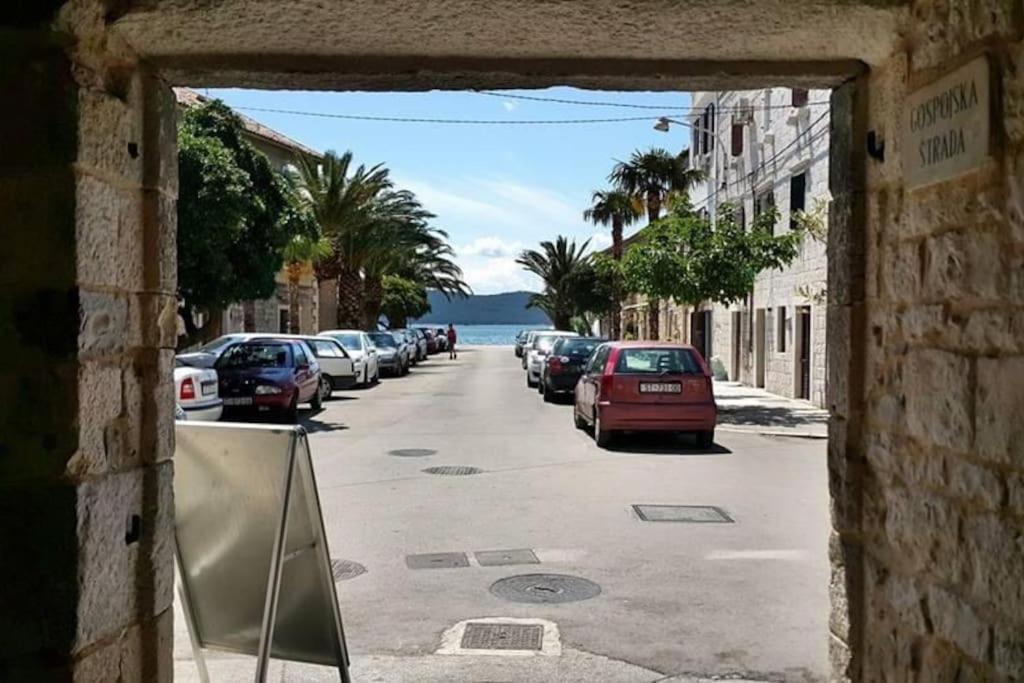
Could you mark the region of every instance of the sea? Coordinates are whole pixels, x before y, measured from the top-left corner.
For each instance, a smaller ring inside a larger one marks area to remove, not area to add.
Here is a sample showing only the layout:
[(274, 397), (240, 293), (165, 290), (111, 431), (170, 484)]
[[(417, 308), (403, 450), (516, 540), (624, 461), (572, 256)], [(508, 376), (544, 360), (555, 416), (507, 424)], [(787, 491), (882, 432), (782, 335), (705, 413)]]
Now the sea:
[(482, 324), (470, 324), (462, 325), (455, 321), (454, 325), (458, 336), (458, 343), (466, 345), (514, 345), (517, 333), (522, 330), (551, 329), (551, 325)]

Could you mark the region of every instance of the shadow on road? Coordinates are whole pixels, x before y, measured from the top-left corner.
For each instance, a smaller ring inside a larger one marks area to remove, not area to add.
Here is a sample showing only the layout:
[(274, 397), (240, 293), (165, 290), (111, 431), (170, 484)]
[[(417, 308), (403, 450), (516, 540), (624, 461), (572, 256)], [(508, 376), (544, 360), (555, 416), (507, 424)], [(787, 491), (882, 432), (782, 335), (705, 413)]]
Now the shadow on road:
[(686, 435), (635, 432), (619, 436), (606, 450), (618, 454), (696, 456), (715, 456), (732, 454), (731, 450), (717, 443), (708, 448), (701, 448), (696, 445), (696, 436)]
[(344, 423), (336, 421), (327, 421), (322, 418), (322, 412), (304, 411), (300, 411), (299, 424), (309, 433), (340, 431), (350, 429)]
[(817, 410), (805, 412), (798, 411), (789, 406), (750, 405), (744, 406), (732, 406), (719, 404), (718, 423), (722, 424), (767, 426), (772, 427), (798, 427), (827, 426), (828, 421), (827, 414)]

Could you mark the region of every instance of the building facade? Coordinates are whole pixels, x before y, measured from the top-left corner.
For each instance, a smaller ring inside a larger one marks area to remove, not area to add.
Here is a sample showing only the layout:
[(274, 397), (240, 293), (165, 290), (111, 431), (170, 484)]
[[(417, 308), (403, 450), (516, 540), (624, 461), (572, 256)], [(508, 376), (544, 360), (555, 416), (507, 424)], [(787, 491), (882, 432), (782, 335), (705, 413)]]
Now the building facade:
[[(292, 285), (287, 270), (284, 266), (276, 276), (276, 290), (273, 295), (265, 299), (243, 301), (229, 306), (222, 312), (220, 333), (255, 332), (288, 332), (292, 305), (298, 305), (299, 333), (312, 334), (320, 330), (319, 318), (320, 308), (319, 298), (320, 290), (312, 268), (303, 266), (297, 287), (297, 298), (293, 299), (290, 292)], [(274, 168), (283, 172), (290, 167), (295, 168), (296, 159), (301, 155), (320, 157), (320, 153), (236, 111), (242, 122), (246, 139), (258, 150), (266, 156)], [(206, 101), (205, 97), (196, 91), (186, 88), (174, 88), (175, 96), (180, 107), (196, 106)]]
[(730, 206), (736, 219), (750, 230), (755, 216), (774, 209), (778, 212), (772, 234), (782, 234), (810, 221), (795, 260), (786, 269), (761, 272), (751, 293), (745, 300), (729, 306), (706, 304), (689, 313), (689, 321), (675, 320), (670, 309), (666, 327), (686, 325), (680, 332), (709, 357), (718, 375), (785, 396), (808, 400), (819, 406), (825, 406), (827, 267), (825, 240), (829, 194), (829, 90), (768, 88), (759, 90), (694, 93), (690, 142), (691, 164), (705, 171), (707, 179), (690, 194), (695, 206), (717, 221)]

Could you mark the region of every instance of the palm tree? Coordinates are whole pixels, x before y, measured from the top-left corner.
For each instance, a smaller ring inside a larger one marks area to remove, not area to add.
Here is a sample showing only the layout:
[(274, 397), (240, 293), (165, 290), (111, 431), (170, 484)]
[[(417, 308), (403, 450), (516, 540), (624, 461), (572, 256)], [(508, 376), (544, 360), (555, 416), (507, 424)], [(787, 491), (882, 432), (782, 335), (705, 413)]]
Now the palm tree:
[(572, 289), (567, 278), (589, 262), (589, 256), (585, 254), (590, 239), (578, 247), (574, 240), (570, 242), (565, 236), (558, 236), (555, 242), (545, 241), (540, 244), (541, 251), (531, 250), (524, 250), (515, 261), (539, 277), (544, 284), (544, 292), (531, 297), (529, 306), (541, 309), (548, 315), (557, 329), (568, 329), (576, 309)]
[(372, 224), (378, 219), (381, 204), (387, 204), (386, 195), (394, 190), (386, 168), (380, 165), (367, 168), (361, 165), (352, 171), (352, 152), (346, 152), (340, 156), (331, 150), (320, 159), (304, 157), (299, 160), (297, 182), (301, 196), (305, 198), (322, 232), (331, 242), (334, 254), (318, 271), (318, 275), (332, 275), (337, 278), (338, 288), (337, 315), (339, 327), (359, 327), (362, 321), (363, 280), (361, 272), (374, 247), (380, 245), (375, 240)]
[(333, 248), (329, 239), (324, 236), (316, 239), (303, 235), (295, 235), (283, 249), (283, 255), (289, 292), (289, 332), (293, 334), (299, 334), (301, 326), (301, 304), (299, 292), (302, 277), (312, 272), (316, 264), (329, 258), (333, 253)]
[[(583, 219), (597, 225), (612, 226), (612, 256), (615, 261), (621, 260), (623, 247), (623, 227), (634, 223), (644, 213), (640, 204), (634, 196), (618, 190), (595, 191), (592, 196), (592, 206), (583, 212)], [(621, 335), (621, 305), (619, 299), (622, 293), (616, 293), (616, 298), (611, 315), (611, 337), (618, 340)]]
[[(620, 190), (640, 201), (644, 202), (649, 223), (659, 219), (662, 207), (671, 193), (686, 193), (705, 176), (701, 170), (688, 168), (687, 156), (683, 154), (676, 156), (663, 149), (652, 148), (645, 152), (635, 150), (628, 162), (618, 161), (609, 176), (609, 180)], [(659, 337), (659, 320), (660, 302), (653, 298), (648, 303), (650, 337), (656, 341)]]

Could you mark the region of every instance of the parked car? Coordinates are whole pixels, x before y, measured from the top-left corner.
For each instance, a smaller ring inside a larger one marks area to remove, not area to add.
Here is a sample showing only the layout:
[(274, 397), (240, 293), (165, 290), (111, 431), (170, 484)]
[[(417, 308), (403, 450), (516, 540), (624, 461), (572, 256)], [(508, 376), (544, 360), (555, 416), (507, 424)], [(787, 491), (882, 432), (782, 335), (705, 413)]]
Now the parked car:
[(521, 356), (521, 364), (523, 369), (527, 370), (527, 358), (528, 352), (532, 345), (534, 339), (536, 335), (546, 330), (532, 330), (528, 332), (523, 345), (523, 352)]
[(575, 389), (574, 422), (578, 428), (592, 425), (595, 439), (599, 446), (607, 446), (618, 431), (695, 432), (699, 447), (706, 448), (713, 444), (717, 415), (717, 406), (713, 395), (711, 374), (703, 358), (691, 345), (650, 342), (610, 342), (601, 345), (592, 354)]
[(178, 406), (188, 421), (216, 421), (220, 419), (223, 409), (223, 402), (219, 395), (217, 372), (213, 369), (193, 367), (176, 360), (173, 375), (177, 408)]
[(427, 354), (432, 355), (437, 353), (441, 350), (436, 332), (432, 329), (426, 328), (418, 328), (425, 336), (427, 344)]
[(378, 381), (380, 372), (377, 351), (366, 333), (360, 330), (329, 330), (321, 332), (316, 336), (329, 337), (338, 341), (352, 360), (355, 367), (356, 385), (363, 387), (367, 386)]
[(246, 340), (252, 336), (251, 334), (239, 333), (223, 335), (199, 347), (193, 351), (176, 355), (176, 359), (188, 366), (206, 368), (212, 368), (222, 353), (230, 346), (235, 343)]
[(404, 331), (398, 330), (388, 330), (388, 333), (391, 334), (396, 343), (400, 357), (401, 357), (404, 369), (404, 373), (408, 372), (410, 367), (414, 364), (415, 347), (408, 339)]
[(216, 363), (220, 392), (225, 408), (279, 413), (292, 422), (297, 419), (298, 404), (309, 403), (314, 410), (320, 409), (322, 402), (319, 366), (312, 352), (303, 341), (295, 339), (275, 339), (269, 338), (244, 341), (232, 345), (223, 352)]
[(439, 351), (443, 352), (448, 350), (447, 328), (435, 328), (435, 334), (437, 338), (439, 346)]
[(529, 334), (529, 330), (520, 330), (515, 337), (514, 353), (517, 358), (522, 358), (524, 351), (524, 345)]
[(562, 337), (557, 340), (543, 363), (538, 389), (543, 395), (545, 402), (551, 402), (557, 394), (572, 393), (592, 352), (601, 344), (609, 340), (595, 337)]
[(526, 383), (529, 388), (534, 388), (538, 386), (543, 362), (550, 352), (556, 341), (562, 337), (575, 337), (580, 335), (570, 331), (546, 330), (533, 335), (533, 340), (526, 354)]
[(410, 331), (415, 339), (418, 355), (417, 360), (426, 360), (428, 355), (428, 345), (426, 335), (422, 329), (414, 328), (410, 328)]
[[(323, 401), (330, 398), (334, 390), (339, 390), (353, 387), (356, 383), (355, 363), (339, 342), (331, 338), (318, 336), (282, 334), (272, 337), (282, 339), (297, 339), (303, 341), (310, 348), (320, 367), (321, 375), (321, 393)], [(257, 335), (252, 338), (264, 338)]]
[(377, 351), (378, 364), (382, 372), (387, 372), (393, 376), (399, 376), (408, 372), (407, 357), (399, 347), (394, 335), (390, 332), (381, 332), (372, 332), (367, 335)]
[(409, 356), (409, 361), (411, 365), (417, 365), (420, 359), (419, 344), (419, 338), (413, 331), (407, 328), (400, 328), (391, 331), (397, 334), (401, 334), (407, 347)]

